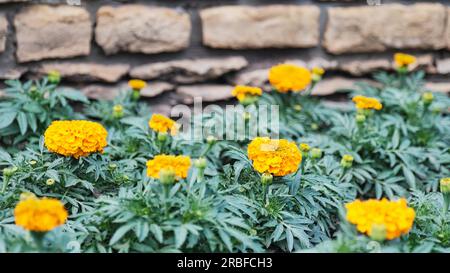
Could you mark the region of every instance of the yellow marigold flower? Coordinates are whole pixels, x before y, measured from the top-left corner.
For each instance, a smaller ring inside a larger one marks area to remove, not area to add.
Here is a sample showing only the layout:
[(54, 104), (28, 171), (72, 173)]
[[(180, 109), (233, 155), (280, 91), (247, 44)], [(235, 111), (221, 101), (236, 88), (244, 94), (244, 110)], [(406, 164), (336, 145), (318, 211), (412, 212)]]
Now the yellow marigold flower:
[(173, 120), (160, 114), (153, 114), (150, 120), (149, 121), (149, 127), (153, 130), (160, 133), (166, 133), (170, 132), (172, 136), (173, 135), (176, 135), (178, 132), (178, 124)]
[(178, 179), (182, 178), (186, 178), (188, 174), (188, 171), (191, 165), (191, 161), (190, 157), (186, 156), (162, 155), (157, 155), (152, 159), (147, 162), (147, 176), (157, 179), (160, 179), (160, 170), (167, 170), (174, 171), (177, 178)]
[(248, 146), (248, 158), (253, 161), (253, 168), (260, 173), (270, 173), (276, 176), (282, 176), (296, 172), (302, 160), (301, 152), (295, 143), (284, 139), (274, 140), (267, 137), (257, 137), (251, 141), (251, 142)]
[(138, 91), (146, 87), (147, 85), (147, 83), (145, 81), (137, 79), (133, 79), (128, 82), (129, 87), (133, 89), (134, 90), (138, 90)]
[(416, 57), (413, 56), (408, 54), (400, 53), (396, 53), (394, 56), (394, 60), (397, 67), (407, 67), (412, 64), (416, 63)]
[(383, 106), (382, 105), (378, 99), (374, 98), (367, 97), (359, 95), (354, 97), (353, 97), (352, 101), (355, 103), (357, 108), (360, 109), (370, 109), (381, 110)]
[(107, 145), (107, 131), (101, 124), (94, 122), (83, 120), (73, 120), (71, 121), (53, 121), (44, 134), (45, 140), (45, 144), (48, 150), (55, 153), (66, 156), (70, 156), (77, 158), (88, 155), (95, 152), (103, 152), (104, 147)]
[(397, 238), (404, 234), (408, 233), (412, 226), (415, 216), (415, 212), (413, 208), (408, 207), (405, 199), (400, 199), (397, 201), (389, 201), (384, 198), (381, 200), (372, 199), (365, 201), (356, 200), (346, 204), (347, 214), (346, 218), (350, 223), (354, 224), (359, 232), (372, 236), (373, 227), (383, 225), (386, 227), (386, 239), (391, 240)]
[(306, 88), (311, 82), (312, 78), (311, 74), (309, 70), (303, 67), (298, 66), (291, 64), (280, 64), (271, 68), (269, 72), (269, 80), (270, 84), (276, 88), (278, 92), (285, 93), (290, 92), (288, 91), (298, 92)]
[(68, 217), (68, 213), (61, 202), (55, 199), (45, 198), (40, 199), (35, 197), (29, 197), (19, 202), (14, 211), (15, 221), (16, 225), (20, 226), (26, 230), (38, 232), (46, 232), (51, 230), (58, 226), (64, 224)]
[(240, 102), (244, 101), (247, 97), (254, 97), (261, 96), (262, 94), (262, 89), (258, 87), (247, 86), (241, 85), (237, 85), (232, 91), (232, 95), (237, 98)]

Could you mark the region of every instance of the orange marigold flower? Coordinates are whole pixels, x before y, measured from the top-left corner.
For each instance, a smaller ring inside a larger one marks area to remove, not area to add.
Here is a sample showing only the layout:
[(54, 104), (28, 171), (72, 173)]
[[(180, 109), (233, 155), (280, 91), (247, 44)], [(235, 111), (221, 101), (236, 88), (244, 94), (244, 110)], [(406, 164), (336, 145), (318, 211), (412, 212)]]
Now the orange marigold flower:
[(129, 87), (133, 89), (134, 90), (138, 90), (138, 91), (146, 87), (147, 85), (147, 83), (145, 81), (137, 79), (133, 79), (128, 82)]
[(370, 109), (381, 110), (383, 106), (382, 105), (378, 99), (374, 98), (367, 97), (359, 95), (354, 97), (353, 97), (352, 101), (355, 103), (357, 108), (360, 109)]
[(354, 224), (359, 232), (371, 236), (374, 227), (378, 227), (384, 225), (386, 229), (386, 239), (391, 240), (399, 237), (404, 234), (408, 233), (412, 226), (415, 216), (415, 212), (413, 208), (408, 207), (405, 199), (400, 199), (396, 201), (390, 201), (384, 198), (381, 200), (372, 199), (365, 201), (356, 200), (346, 204), (347, 214), (346, 218), (350, 223)]
[(257, 137), (251, 141), (251, 142), (248, 146), (248, 158), (253, 161), (253, 168), (260, 173), (270, 173), (276, 176), (282, 176), (296, 172), (302, 160), (301, 152), (295, 143), (284, 139), (274, 140), (267, 137)]
[(407, 67), (412, 64), (416, 63), (416, 57), (415, 57), (412, 55), (401, 53), (396, 53), (394, 56), (394, 61), (397, 67)]
[(95, 152), (103, 152), (104, 147), (107, 145), (107, 131), (101, 124), (94, 122), (83, 120), (74, 120), (70, 121), (53, 121), (44, 133), (45, 143), (48, 150), (55, 153), (66, 156), (70, 156), (77, 158), (88, 155)]
[(281, 64), (272, 67), (269, 72), (269, 80), (270, 84), (276, 88), (278, 92), (285, 93), (290, 92), (288, 91), (298, 92), (306, 88), (311, 82), (312, 78), (311, 73), (308, 69), (292, 64)]
[(190, 157), (181, 155), (177, 156), (171, 155), (157, 155), (152, 159), (147, 162), (147, 176), (157, 179), (160, 179), (160, 170), (170, 170), (175, 172), (177, 179), (186, 178), (188, 174), (189, 169), (191, 165), (191, 161)]
[(250, 97), (261, 96), (262, 94), (262, 89), (258, 87), (247, 86), (241, 85), (237, 85), (232, 91), (232, 95), (237, 98), (240, 102), (244, 101), (246, 98), (250, 96)]
[(160, 114), (153, 114), (150, 120), (149, 121), (149, 127), (153, 130), (157, 132), (164, 133), (168, 133), (169, 131), (171, 135), (176, 135), (178, 132), (178, 124), (173, 120)]
[(16, 225), (20, 226), (26, 230), (38, 232), (47, 232), (65, 223), (69, 214), (60, 200), (45, 198), (40, 199), (33, 196), (31, 196), (23, 200), (18, 203), (14, 211), (15, 221)]

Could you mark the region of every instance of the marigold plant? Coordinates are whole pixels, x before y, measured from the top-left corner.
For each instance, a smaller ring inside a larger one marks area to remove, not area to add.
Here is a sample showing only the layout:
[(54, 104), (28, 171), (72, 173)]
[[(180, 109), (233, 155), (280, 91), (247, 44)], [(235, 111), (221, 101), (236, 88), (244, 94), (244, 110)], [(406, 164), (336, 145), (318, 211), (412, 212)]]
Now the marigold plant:
[(232, 95), (237, 98), (240, 102), (244, 101), (247, 97), (251, 97), (260, 96), (262, 95), (262, 89), (258, 87), (247, 86), (241, 85), (237, 85), (232, 91)]
[(166, 133), (170, 132), (171, 135), (176, 135), (178, 132), (178, 127), (177, 123), (173, 120), (160, 114), (154, 114), (149, 121), (149, 127), (153, 130), (160, 133)]
[(191, 165), (191, 161), (190, 157), (181, 155), (177, 156), (171, 155), (157, 155), (152, 159), (147, 162), (147, 176), (152, 178), (159, 179), (161, 170), (169, 170), (174, 171), (178, 179), (182, 178), (183, 179), (187, 177), (189, 169)]
[(353, 101), (358, 109), (370, 109), (381, 110), (383, 106), (382, 105), (378, 99), (374, 98), (367, 97), (359, 95), (354, 97), (353, 97), (352, 101)]
[(108, 134), (106, 130), (101, 124), (94, 122), (83, 120), (73, 120), (71, 121), (53, 121), (44, 133), (45, 143), (48, 150), (55, 153), (66, 156), (77, 158), (88, 155), (95, 152), (103, 152), (104, 147), (107, 145), (107, 136)]
[(20, 226), (26, 230), (38, 232), (47, 232), (65, 223), (69, 214), (60, 200), (55, 199), (45, 198), (40, 199), (32, 196), (19, 202), (15, 208), (14, 213), (16, 225)]
[(301, 152), (295, 143), (284, 139), (276, 140), (265, 137), (254, 138), (248, 146), (248, 158), (253, 161), (253, 168), (260, 173), (270, 173), (276, 176), (284, 176), (296, 172), (302, 160)]
[(394, 56), (394, 61), (396, 66), (399, 67), (407, 67), (412, 64), (416, 63), (416, 57), (413, 56), (408, 54), (400, 53), (396, 53)]
[(276, 88), (278, 92), (285, 93), (290, 92), (288, 91), (298, 92), (305, 89), (311, 82), (312, 80), (311, 72), (307, 69), (293, 64), (280, 64), (271, 68), (269, 72), (269, 80), (270, 84)]
[(346, 204), (347, 214), (347, 219), (350, 223), (354, 224), (359, 232), (372, 236), (373, 227), (376, 226), (384, 225), (386, 229), (386, 239), (391, 240), (399, 237), (404, 234), (408, 233), (412, 226), (414, 221), (415, 215), (414, 209), (408, 207), (405, 199), (400, 199), (396, 201), (390, 201), (384, 198), (381, 200), (372, 199), (365, 201), (357, 200)]

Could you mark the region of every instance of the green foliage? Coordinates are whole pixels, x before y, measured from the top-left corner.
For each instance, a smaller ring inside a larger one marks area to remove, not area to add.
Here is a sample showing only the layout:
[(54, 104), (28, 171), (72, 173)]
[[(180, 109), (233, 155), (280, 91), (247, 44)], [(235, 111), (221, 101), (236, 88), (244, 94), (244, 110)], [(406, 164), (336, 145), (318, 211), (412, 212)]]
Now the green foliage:
[[(0, 100), (0, 169), (16, 167), (16, 171), (9, 177), (3, 172), (0, 200), (0, 252), (281, 252), (302, 251), (335, 252), (450, 252), (449, 211), (445, 211), (442, 194), (438, 192), (440, 178), (449, 176), (450, 163), (449, 142), (450, 119), (446, 112), (450, 101), (444, 94), (435, 94), (432, 103), (423, 100), (423, 73), (419, 72), (407, 76), (382, 73), (375, 76), (380, 85), (359, 84), (350, 97), (358, 94), (378, 98), (383, 104), (383, 110), (365, 114), (365, 119), (357, 121), (358, 112), (351, 107), (332, 108), (309, 95), (265, 93), (258, 102), (245, 110), (247, 115), (257, 115), (259, 107), (278, 104), (280, 111), (280, 137), (321, 149), (323, 155), (316, 157), (306, 152), (297, 172), (283, 177), (274, 177), (271, 184), (263, 184), (247, 155), (248, 138), (242, 137), (235, 141), (221, 140), (229, 131), (219, 133), (211, 132), (219, 141), (191, 140), (184, 135), (160, 137), (147, 126), (152, 113), (146, 105), (133, 100), (129, 90), (111, 101), (90, 102), (78, 92), (58, 89), (46, 79), (31, 82), (7, 81), (6, 96)], [(380, 243), (358, 234), (353, 226), (346, 222), (343, 205), (358, 198), (383, 198), (392, 199), (405, 197), (416, 212), (415, 224), (409, 234), (392, 241)], [(42, 134), (53, 119), (87, 119), (101, 122), (108, 129), (108, 144), (103, 154), (95, 154), (78, 159), (61, 157), (46, 150)], [(14, 224), (13, 210), (23, 192), (60, 199), (69, 211), (69, 219), (65, 225), (46, 234), (41, 242)], [(194, 159), (204, 157), (207, 163), (204, 170), (192, 165), (188, 177), (168, 186), (146, 176), (146, 161), (159, 154), (187, 155)], [(204, 124), (212, 124), (216, 121), (228, 122), (245, 116), (242, 109), (224, 115), (208, 114), (196, 118)], [(342, 166), (341, 157), (347, 154), (355, 158), (349, 166)], [(120, 114), (113, 110), (118, 104), (122, 107)]]
[(0, 142), (9, 145), (16, 145), (32, 138), (38, 138), (53, 120), (66, 119), (82, 119), (83, 115), (75, 111), (70, 103), (78, 102), (86, 104), (89, 103), (86, 97), (79, 92), (69, 89), (60, 89), (56, 90), (56, 85), (49, 82), (47, 78), (37, 81), (29, 81), (23, 84), (17, 80), (6, 81), (7, 88), (4, 89), (5, 97), (0, 103), (0, 113), (1, 117), (0, 124)]

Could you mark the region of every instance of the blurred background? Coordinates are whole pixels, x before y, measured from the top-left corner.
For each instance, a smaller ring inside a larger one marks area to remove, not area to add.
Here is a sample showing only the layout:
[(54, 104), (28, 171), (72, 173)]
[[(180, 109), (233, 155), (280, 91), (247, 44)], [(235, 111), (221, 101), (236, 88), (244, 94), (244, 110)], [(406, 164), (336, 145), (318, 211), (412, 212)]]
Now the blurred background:
[(418, 66), (427, 73), (427, 89), (449, 93), (450, 83), (447, 76), (450, 72), (450, 5), (449, 1), (325, 0), (268, 1), (244, 0), (165, 0), (116, 1), (100, 0), (68, 0), (62, 1), (0, 0), (0, 80), (17, 79), (33, 79), (56, 69), (63, 76), (63, 85), (80, 89), (91, 98), (110, 99), (126, 86), (127, 79), (136, 78), (147, 80), (148, 84), (142, 95), (157, 112), (168, 113), (171, 106), (181, 103), (190, 105), (195, 97), (202, 97), (204, 102), (221, 102), (230, 100), (232, 85), (241, 84), (261, 86), (267, 88), (267, 69), (272, 65), (283, 62), (292, 62), (309, 67), (320, 66), (327, 71), (325, 78), (317, 87), (314, 94), (333, 100), (339, 100), (339, 93), (351, 88), (356, 81), (369, 81), (373, 72), (381, 70), (392, 71), (392, 55), (398, 51), (415, 54), (418, 58)]

